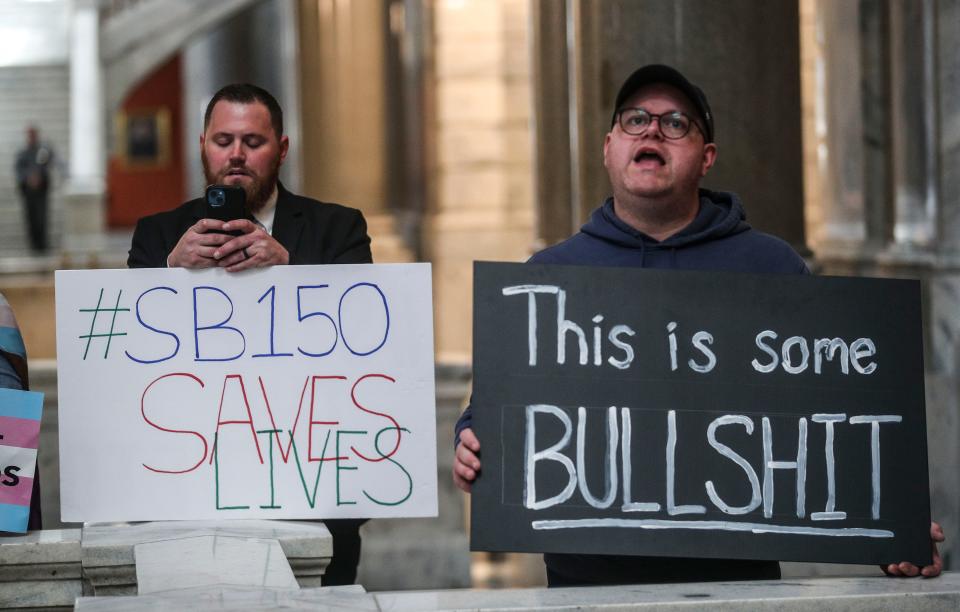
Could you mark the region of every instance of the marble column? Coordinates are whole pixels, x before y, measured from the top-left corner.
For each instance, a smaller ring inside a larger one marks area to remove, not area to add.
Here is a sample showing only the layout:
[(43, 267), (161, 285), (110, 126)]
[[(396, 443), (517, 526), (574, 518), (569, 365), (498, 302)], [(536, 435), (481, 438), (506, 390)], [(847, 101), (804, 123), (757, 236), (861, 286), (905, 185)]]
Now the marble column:
[(361, 209), (366, 216), (385, 211), (387, 154), (385, 143), (386, 122), (392, 118), (389, 102), (392, 93), (385, 89), (385, 47), (388, 30), (387, 11), (384, 0), (299, 0), (301, 73), (304, 190), (306, 194), (326, 201), (339, 202)]
[(567, 35), (565, 41), (568, 67), (568, 92), (570, 136), (571, 182), (571, 206), (573, 213), (573, 223), (569, 233), (575, 233), (590, 214), (611, 191), (607, 177), (602, 165), (602, 149), (604, 136), (608, 128), (609, 107), (612, 103), (612, 94), (605, 92), (609, 66), (608, 49), (598, 30), (602, 25), (604, 17), (611, 8), (611, 2), (595, 2), (591, 0), (566, 0)]
[(580, 212), (572, 207), (571, 149), (569, 107), (568, 61), (566, 55), (557, 51), (565, 46), (567, 27), (567, 11), (564, 3), (548, 0), (531, 0), (531, 42), (532, 56), (531, 77), (533, 114), (532, 118), (534, 157), (534, 198), (536, 206), (536, 233), (539, 247), (551, 245), (566, 239), (574, 230), (576, 221), (580, 221)]
[(472, 271), (474, 260), (523, 261), (533, 248), (534, 212), (532, 199), (530, 123), (530, 67), (527, 31), (529, 7), (525, 0), (468, 0), (433, 4), (432, 13), (435, 40), (432, 61), (432, 93), (435, 100), (428, 126), (435, 140), (430, 161), (430, 201), (424, 221), (424, 254), (433, 264), (436, 351), (438, 362), (469, 363), (471, 356)]
[(941, 17), (946, 11), (932, 1), (866, 0), (857, 3), (805, 0), (800, 5), (809, 16), (804, 25), (804, 65), (805, 132), (808, 164), (816, 164), (808, 175), (807, 212), (816, 222), (812, 239), (819, 254), (824, 260), (880, 257), (924, 265), (931, 262), (938, 240), (941, 207), (938, 150), (938, 63), (948, 58), (938, 57), (936, 27), (948, 20)]
[[(933, 161), (935, 172), (934, 186), (937, 194), (935, 259), (939, 268), (938, 281), (931, 287), (937, 319), (933, 323), (938, 333), (933, 334), (935, 349), (932, 366), (960, 378), (960, 299), (960, 57), (955, 50), (960, 42), (960, 0), (941, 0), (937, 5), (935, 13), (933, 39), (936, 51), (934, 61), (936, 89), (932, 96), (936, 121), (933, 130), (935, 137), (936, 157)], [(960, 490), (957, 490), (958, 505), (960, 509)], [(949, 466), (957, 466), (959, 458)], [(954, 396), (957, 384), (954, 380)]]
[[(865, 159), (864, 139), (877, 144), (867, 149), (886, 151), (888, 125), (886, 113), (878, 113), (878, 97), (883, 95), (883, 87), (865, 88), (864, 94), (871, 100), (861, 103), (861, 82), (872, 84), (878, 80), (862, 74), (860, 57), (861, 37), (849, 34), (857, 31), (861, 15), (859, 7), (877, 3), (835, 2), (831, 0), (804, 0), (801, 4), (804, 34), (803, 45), (803, 83), (805, 156), (808, 170), (805, 180), (809, 236), (819, 250), (851, 252), (861, 251), (868, 234), (865, 211), (865, 165), (872, 159)], [(872, 111), (865, 116), (861, 111), (866, 107)], [(885, 158), (877, 166), (886, 167)], [(829, 200), (829, 207), (821, 204)]]
[(948, 256), (952, 262), (960, 261), (960, 56), (957, 52), (957, 46), (960, 39), (960, 0), (940, 0), (938, 7), (938, 18), (936, 22), (937, 60), (936, 64), (937, 100), (937, 115), (939, 119), (939, 178), (939, 193), (942, 204), (938, 229), (941, 240), (940, 247), (941, 256)]
[(70, 136), (69, 175), (65, 190), (66, 196), (64, 252), (80, 256), (94, 254), (102, 249), (104, 240), (105, 213), (104, 206), (105, 180), (105, 124), (103, 98), (103, 69), (100, 61), (99, 44), (99, 0), (74, 0), (71, 24), (70, 63)]
[(391, 28), (391, 10), (387, 0), (298, 0), (300, 80), (303, 144), (301, 161), (304, 194), (325, 201), (337, 202), (360, 209), (366, 218), (374, 261), (381, 263), (412, 261), (412, 255), (397, 228), (394, 204), (404, 199), (395, 189), (397, 176), (395, 162), (402, 157), (393, 138), (396, 122), (403, 122), (402, 91), (389, 85), (391, 77), (389, 61), (391, 38), (403, 19), (398, 9), (394, 9)]
[(896, 246), (907, 250), (932, 247), (936, 237), (936, 222), (938, 202), (936, 131), (935, 37), (933, 31), (936, 15), (933, 0), (894, 0), (890, 2), (891, 98), (890, 120), (892, 129), (893, 165), (893, 186), (895, 198), (895, 222), (893, 230)]
[[(807, 122), (807, 143), (818, 148), (817, 165), (807, 171), (821, 187), (808, 196), (808, 215), (823, 219), (828, 230), (812, 232), (812, 245), (825, 274), (919, 278), (922, 302), (928, 462), (928, 474), (919, 466), (904, 466), (918, 471), (916, 477), (929, 477), (932, 518), (941, 522), (947, 535), (960, 531), (960, 482), (955, 474), (960, 455), (956, 441), (960, 435), (960, 401), (956, 392), (960, 382), (960, 158), (960, 65), (956, 50), (960, 37), (960, 2), (956, 0), (910, 2), (906, 0), (864, 0), (847, 6), (827, 1), (803, 0), (802, 7), (813, 10), (813, 22), (819, 25), (804, 34), (804, 46), (816, 46), (821, 53), (804, 95), (835, 100), (841, 108), (854, 109), (863, 116), (860, 127), (817, 117)], [(946, 568), (955, 567), (960, 548), (950, 536), (942, 549)], [(862, 166), (843, 171), (850, 160), (862, 160)], [(849, 228), (866, 227), (843, 236), (844, 223)], [(840, 78), (818, 79), (822, 71)]]

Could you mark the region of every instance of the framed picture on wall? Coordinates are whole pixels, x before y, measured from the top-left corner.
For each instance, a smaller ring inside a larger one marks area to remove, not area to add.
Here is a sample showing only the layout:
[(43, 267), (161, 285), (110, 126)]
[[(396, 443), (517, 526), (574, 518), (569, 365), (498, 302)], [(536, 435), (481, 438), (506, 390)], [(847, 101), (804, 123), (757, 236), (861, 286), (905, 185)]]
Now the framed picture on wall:
[(164, 168), (170, 163), (171, 129), (170, 110), (165, 107), (125, 109), (115, 116), (115, 146), (116, 156), (124, 167), (132, 169), (157, 169)]

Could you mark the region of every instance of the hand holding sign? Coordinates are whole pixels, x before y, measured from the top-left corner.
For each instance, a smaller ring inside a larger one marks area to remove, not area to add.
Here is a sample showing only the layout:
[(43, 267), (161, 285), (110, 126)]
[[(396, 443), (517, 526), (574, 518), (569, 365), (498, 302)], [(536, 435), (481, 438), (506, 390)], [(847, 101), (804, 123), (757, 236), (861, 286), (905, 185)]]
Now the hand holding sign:
[(466, 493), (470, 493), (472, 489), (472, 484), (479, 474), (481, 466), (478, 456), (480, 449), (479, 441), (471, 428), (466, 428), (460, 432), (460, 442), (457, 446), (455, 453), (455, 459), (452, 473), (455, 485)]
[(939, 523), (935, 522), (931, 522), (930, 533), (933, 563), (921, 568), (909, 562), (903, 562), (880, 567), (888, 576), (895, 577), (914, 577), (920, 575), (929, 578), (939, 576), (942, 570), (942, 559), (937, 544), (945, 541), (945, 536)]

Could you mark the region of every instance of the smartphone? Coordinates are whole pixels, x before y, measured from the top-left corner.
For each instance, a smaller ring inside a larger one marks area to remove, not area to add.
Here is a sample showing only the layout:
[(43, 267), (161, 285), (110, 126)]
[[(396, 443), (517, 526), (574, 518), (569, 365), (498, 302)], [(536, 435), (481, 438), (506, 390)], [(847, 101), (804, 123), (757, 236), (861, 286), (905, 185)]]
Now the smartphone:
[[(221, 185), (211, 185), (206, 188), (205, 198), (206, 202), (206, 218), (224, 221), (246, 218), (245, 190), (241, 186)], [(235, 230), (227, 233), (235, 236), (240, 235), (241, 231)]]

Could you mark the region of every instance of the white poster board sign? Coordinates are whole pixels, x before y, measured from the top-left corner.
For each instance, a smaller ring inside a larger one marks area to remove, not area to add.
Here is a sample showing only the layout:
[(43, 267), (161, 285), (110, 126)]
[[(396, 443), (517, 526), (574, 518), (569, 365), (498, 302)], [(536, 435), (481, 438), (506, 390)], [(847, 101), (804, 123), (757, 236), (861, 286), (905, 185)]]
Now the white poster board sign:
[(149, 269), (56, 272), (56, 298), (62, 519), (66, 522), (233, 518), (318, 518), (435, 516), (437, 512), (435, 408), (430, 264), (392, 265), (281, 266), (236, 274), (218, 270)]

